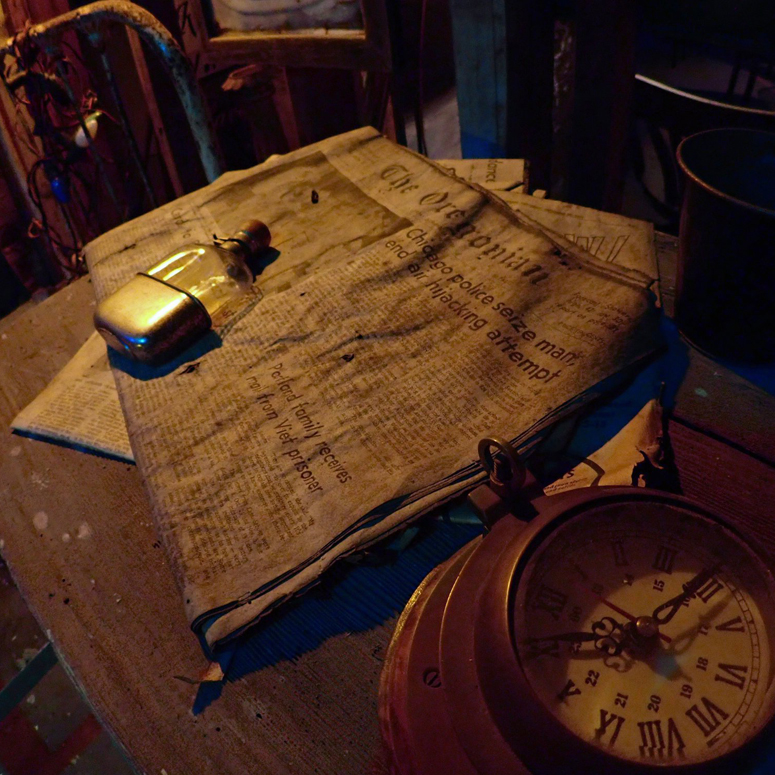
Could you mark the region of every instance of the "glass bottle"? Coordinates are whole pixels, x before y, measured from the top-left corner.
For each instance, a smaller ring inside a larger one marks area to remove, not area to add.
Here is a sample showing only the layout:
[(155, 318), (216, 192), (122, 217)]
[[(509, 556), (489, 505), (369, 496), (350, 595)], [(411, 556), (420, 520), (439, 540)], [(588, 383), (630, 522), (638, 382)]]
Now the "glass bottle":
[(166, 257), (144, 274), (193, 296), (204, 306), (211, 318), (227, 303), (247, 293), (252, 289), (253, 274), (247, 263), (250, 257), (269, 245), (270, 239), (268, 228), (258, 220), (247, 224), (234, 236), (214, 244), (192, 244), (184, 246)]
[(266, 225), (259, 221), (250, 221), (233, 236), (213, 244), (189, 244), (171, 253), (145, 272), (139, 273), (123, 287), (101, 301), (95, 312), (95, 327), (112, 348), (136, 360), (154, 365), (164, 363), (175, 357), (210, 330), (219, 313), (226, 304), (248, 294), (253, 286), (253, 274), (248, 261), (270, 245), (271, 235)]

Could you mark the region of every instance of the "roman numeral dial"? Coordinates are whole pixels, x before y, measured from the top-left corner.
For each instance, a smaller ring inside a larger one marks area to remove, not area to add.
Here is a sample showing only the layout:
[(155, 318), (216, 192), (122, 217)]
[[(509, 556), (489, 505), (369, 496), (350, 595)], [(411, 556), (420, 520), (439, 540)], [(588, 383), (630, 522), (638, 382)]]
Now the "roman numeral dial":
[(715, 630), (721, 632), (731, 632), (746, 633), (746, 627), (739, 615), (735, 617), (719, 624), (715, 626)]
[(729, 714), (713, 702), (707, 698), (703, 697), (700, 705), (696, 704), (692, 705), (686, 712), (686, 717), (689, 718), (706, 738), (720, 727), (723, 721), (729, 718)]
[(513, 602), (514, 642), (527, 684), (553, 717), (600, 756), (610, 756), (647, 767), (674, 766), (707, 762), (740, 746), (757, 727), (774, 671), (770, 643), (775, 644), (775, 584), (769, 571), (759, 569), (748, 553), (713, 525), (693, 522), (694, 516), (644, 518), (612, 509), (610, 516), (600, 516), (582, 528), (582, 519), (568, 521), (544, 555), (537, 549), (527, 563)]
[(532, 607), (534, 611), (541, 611), (550, 614), (554, 620), (558, 620), (566, 604), (568, 597), (565, 593), (546, 585), (541, 585), (537, 595), (533, 602)]
[(599, 727), (595, 730), (596, 739), (600, 742), (604, 743), (609, 746), (615, 745), (625, 721), (624, 717), (604, 709), (600, 709), (599, 713), (600, 717), (600, 722)]
[(639, 749), (641, 754), (644, 758), (655, 759), (671, 758), (676, 754), (680, 754), (686, 746), (674, 719), (670, 717), (665, 720), (659, 719), (651, 719), (637, 723), (640, 735), (640, 744)]
[(748, 666), (718, 663), (718, 672), (715, 676), (715, 680), (726, 683), (738, 689), (743, 689), (748, 673)]
[(675, 561), (678, 551), (661, 545), (660, 545), (657, 550), (652, 566), (655, 570), (670, 574), (672, 574)]
[(576, 686), (575, 682), (571, 679), (569, 679), (561, 691), (557, 695), (558, 700), (562, 701), (570, 697), (581, 694), (581, 689)]

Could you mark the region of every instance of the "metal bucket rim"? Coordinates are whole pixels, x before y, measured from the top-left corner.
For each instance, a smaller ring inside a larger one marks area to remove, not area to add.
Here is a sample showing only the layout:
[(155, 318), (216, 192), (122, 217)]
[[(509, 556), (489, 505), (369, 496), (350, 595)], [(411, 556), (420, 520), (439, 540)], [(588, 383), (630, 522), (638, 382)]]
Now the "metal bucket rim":
[(775, 132), (737, 127), (730, 127), (726, 128), (716, 128), (692, 134), (681, 141), (676, 152), (677, 161), (684, 174), (697, 185), (709, 193), (746, 210), (775, 218), (775, 209), (756, 205), (727, 193), (711, 185), (701, 178), (689, 168), (683, 157), (684, 146), (695, 138), (709, 134), (730, 133), (743, 133), (751, 135), (770, 136), (775, 142)]

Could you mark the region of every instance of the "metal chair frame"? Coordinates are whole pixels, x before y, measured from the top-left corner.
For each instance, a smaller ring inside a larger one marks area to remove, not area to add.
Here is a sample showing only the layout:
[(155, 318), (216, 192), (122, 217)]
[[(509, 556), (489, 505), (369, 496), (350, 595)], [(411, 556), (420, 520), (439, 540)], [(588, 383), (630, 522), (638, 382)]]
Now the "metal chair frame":
[[(161, 61), (174, 84), (189, 123), (206, 178), (210, 182), (214, 181), (222, 171), (211, 132), (205, 105), (189, 61), (171, 34), (151, 13), (127, 0), (100, 0), (29, 28), (20, 34), (30, 38), (42, 47), (55, 47), (67, 31), (79, 31), (85, 33), (95, 45), (101, 43), (101, 30), (109, 24), (118, 24), (134, 29)], [(0, 51), (0, 55), (4, 56), (11, 52), (15, 38), (10, 38)], [(123, 128), (128, 137), (134, 138), (125, 116), (119, 111)], [(78, 118), (84, 132), (89, 136), (82, 116)], [(108, 60), (104, 59), (109, 79), (112, 74)], [(137, 143), (132, 140), (130, 146)]]

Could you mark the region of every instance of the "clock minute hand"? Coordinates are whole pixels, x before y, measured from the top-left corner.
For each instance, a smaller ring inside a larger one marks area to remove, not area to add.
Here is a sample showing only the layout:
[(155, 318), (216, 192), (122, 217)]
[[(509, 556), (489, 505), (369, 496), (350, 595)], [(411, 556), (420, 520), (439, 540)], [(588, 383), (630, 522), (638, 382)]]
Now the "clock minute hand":
[(690, 581), (683, 585), (683, 592), (657, 607), (652, 614), (652, 618), (659, 625), (665, 624), (673, 618), (684, 602), (697, 592), (703, 585), (721, 570), (721, 564), (717, 564), (708, 569), (704, 569), (699, 573)]

